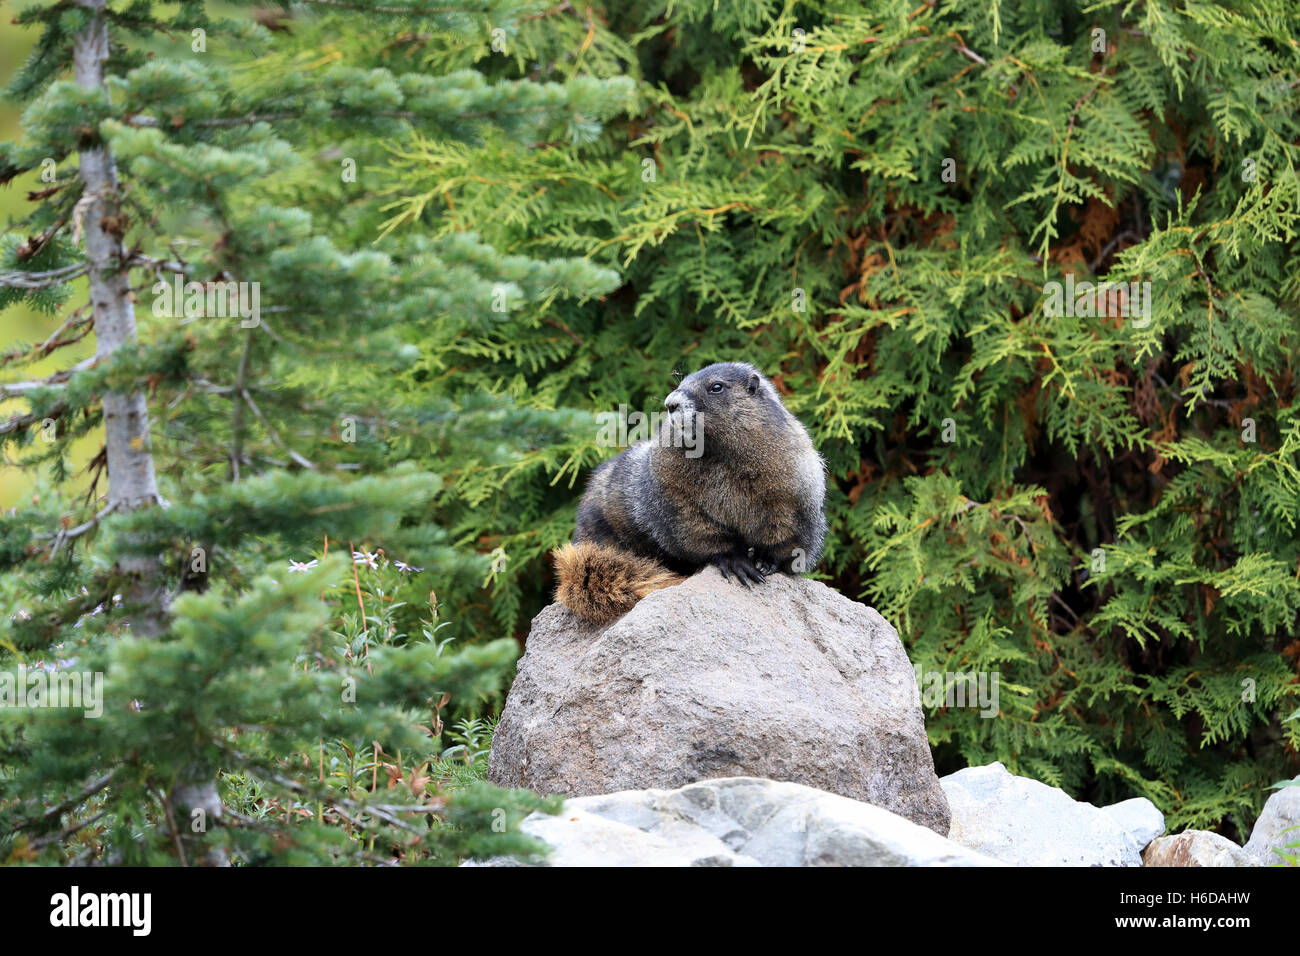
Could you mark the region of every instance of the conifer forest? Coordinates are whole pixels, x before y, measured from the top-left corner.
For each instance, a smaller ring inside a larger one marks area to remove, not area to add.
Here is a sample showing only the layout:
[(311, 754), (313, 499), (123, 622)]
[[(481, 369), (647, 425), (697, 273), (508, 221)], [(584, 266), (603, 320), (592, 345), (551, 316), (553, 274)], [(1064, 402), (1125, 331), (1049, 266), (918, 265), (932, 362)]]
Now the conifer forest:
[[(597, 466), (640, 438), (654, 442), (669, 393), (711, 363), (746, 362), (805, 430), (824, 463), (825, 548), (792, 584), (876, 609), (906, 651), (936, 777), (991, 764), (1100, 808), (1141, 797), (1160, 811), (1167, 834), (1202, 830), (1241, 847), (1300, 779), (1300, 13), (1294, 0), (475, 0), (11, 0), (0, 5), (0, 856), (6, 866), (411, 866), (544, 858), (547, 843), (520, 822), (559, 812), (566, 795), (497, 774), (505, 703), (557, 587), (555, 551), (574, 539), (584, 489)], [(811, 742), (781, 756), (789, 772), (716, 772), (808, 783), (830, 732), (796, 710), (779, 730)], [(539, 733), (574, 751), (604, 722), (565, 705)], [(995, 707), (966, 706), (927, 674), (994, 675)], [(623, 621), (685, 610), (668, 587)], [(717, 581), (725, 600), (758, 600), (766, 584)], [(1300, 830), (1292, 847), (1271, 863), (1300, 863)]]

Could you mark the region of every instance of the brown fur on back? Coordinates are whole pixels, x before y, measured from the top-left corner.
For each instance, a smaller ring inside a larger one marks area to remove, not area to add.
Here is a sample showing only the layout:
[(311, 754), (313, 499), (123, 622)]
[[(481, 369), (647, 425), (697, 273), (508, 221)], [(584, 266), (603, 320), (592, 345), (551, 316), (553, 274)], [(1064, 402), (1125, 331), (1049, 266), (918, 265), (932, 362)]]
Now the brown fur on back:
[(626, 613), (648, 593), (679, 583), (684, 579), (651, 559), (640, 557), (618, 549), (589, 542), (565, 545), (554, 552), (555, 569), (557, 580), (556, 599), (567, 606), (580, 618), (591, 623), (604, 624), (614, 620)]

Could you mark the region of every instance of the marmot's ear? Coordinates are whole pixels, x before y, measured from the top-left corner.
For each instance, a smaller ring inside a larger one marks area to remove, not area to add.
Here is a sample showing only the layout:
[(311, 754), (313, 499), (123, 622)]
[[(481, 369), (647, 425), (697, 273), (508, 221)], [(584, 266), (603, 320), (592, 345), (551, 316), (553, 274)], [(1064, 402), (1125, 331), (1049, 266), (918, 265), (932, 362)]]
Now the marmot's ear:
[(759, 375), (756, 373), (752, 373), (749, 378), (747, 385), (747, 388), (750, 394), (754, 394), (758, 389), (761, 380)]

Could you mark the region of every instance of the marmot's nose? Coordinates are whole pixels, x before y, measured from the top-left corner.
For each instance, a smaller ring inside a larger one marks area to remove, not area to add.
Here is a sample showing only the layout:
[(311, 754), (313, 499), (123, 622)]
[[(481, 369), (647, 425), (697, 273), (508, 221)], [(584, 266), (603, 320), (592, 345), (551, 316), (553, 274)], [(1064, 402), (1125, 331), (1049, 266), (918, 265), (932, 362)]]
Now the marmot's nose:
[(670, 413), (678, 410), (681, 405), (681, 398), (679, 392), (675, 391), (668, 395), (664, 401), (664, 406)]

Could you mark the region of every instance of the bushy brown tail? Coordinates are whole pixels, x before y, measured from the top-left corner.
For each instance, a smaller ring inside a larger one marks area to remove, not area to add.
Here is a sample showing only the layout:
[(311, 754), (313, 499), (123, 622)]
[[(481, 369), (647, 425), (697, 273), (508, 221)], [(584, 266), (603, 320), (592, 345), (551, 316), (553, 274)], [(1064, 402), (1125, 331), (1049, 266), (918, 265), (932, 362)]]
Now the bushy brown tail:
[(600, 624), (611, 622), (629, 611), (637, 602), (653, 591), (680, 583), (684, 579), (651, 559), (640, 557), (616, 548), (584, 542), (564, 545), (553, 553), (557, 578), (556, 599), (568, 607), (580, 618), (591, 623)]

